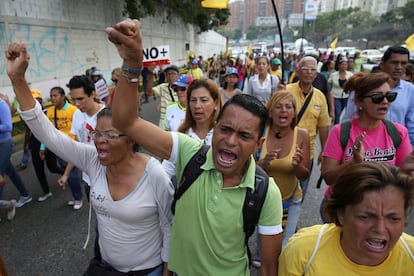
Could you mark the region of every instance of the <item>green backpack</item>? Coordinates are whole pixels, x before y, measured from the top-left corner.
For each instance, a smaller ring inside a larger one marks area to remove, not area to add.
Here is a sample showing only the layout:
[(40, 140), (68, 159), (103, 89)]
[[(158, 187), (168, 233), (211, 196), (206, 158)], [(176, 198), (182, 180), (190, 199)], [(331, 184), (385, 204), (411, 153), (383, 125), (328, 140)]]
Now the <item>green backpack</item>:
[[(385, 119), (383, 121), (386, 127), (387, 131), (387, 132), (390, 136), (393, 142), (395, 149), (399, 148), (398, 147), (401, 143), (401, 138), (397, 129), (394, 124), (390, 121)], [(350, 132), (351, 123), (349, 119), (341, 123), (340, 137), (340, 141), (342, 149), (343, 151), (345, 148), (349, 138)]]

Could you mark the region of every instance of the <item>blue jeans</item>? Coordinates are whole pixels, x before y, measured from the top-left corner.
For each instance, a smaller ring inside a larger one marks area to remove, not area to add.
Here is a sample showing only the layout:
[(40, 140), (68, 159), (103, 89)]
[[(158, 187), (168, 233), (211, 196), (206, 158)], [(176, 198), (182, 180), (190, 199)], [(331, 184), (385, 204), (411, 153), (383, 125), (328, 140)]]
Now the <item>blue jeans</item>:
[(22, 158), (21, 163), (22, 165), (26, 165), (26, 167), (28, 163), (30, 158), (30, 152), (27, 144), (27, 147), (24, 149)]
[[(305, 198), (305, 197), (308, 187), (311, 176), (312, 173), (310, 173), (309, 177), (306, 179), (302, 181), (300, 181), (300, 185), (302, 190), (302, 203)], [(310, 165), (310, 172), (312, 172), (314, 160), (312, 159), (311, 158)]]
[[(21, 196), (29, 196), (29, 193), (26, 188), (20, 176), (19, 176), (10, 160), (12, 152), (13, 146), (13, 140), (11, 139), (0, 142), (0, 175), (7, 175), (15, 186), (19, 192)], [(0, 199), (2, 199), (3, 192), (3, 188), (1, 185), (0, 190)]]
[[(74, 167), (73, 168), (70, 173), (68, 179), (68, 183), (72, 193), (74, 200), (82, 200), (83, 194), (82, 195), (81, 181), (78, 168)], [(59, 157), (57, 157), (57, 161), (60, 167), (62, 168), (66, 168), (67, 164), (68, 163)]]
[(334, 124), (338, 124), (340, 120), (340, 116), (343, 110), (346, 108), (347, 104), (347, 98), (334, 98), (335, 114)]
[(282, 245), (282, 250), (286, 245), (290, 237), (295, 233), (300, 214), (301, 210), (302, 198), (301, 198), (297, 200), (292, 200), (292, 201), (289, 206), (288, 213), (288, 215), (286, 225), (284, 231)]

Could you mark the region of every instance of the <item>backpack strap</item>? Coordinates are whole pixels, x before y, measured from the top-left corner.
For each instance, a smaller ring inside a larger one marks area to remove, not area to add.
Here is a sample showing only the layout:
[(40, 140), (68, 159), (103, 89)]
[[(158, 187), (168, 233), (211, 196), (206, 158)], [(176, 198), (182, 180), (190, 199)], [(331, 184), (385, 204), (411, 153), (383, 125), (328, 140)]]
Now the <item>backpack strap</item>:
[(269, 177), (263, 169), (256, 164), (254, 191), (247, 189), (244, 203), (243, 208), (243, 229), (245, 233), (245, 243), (248, 256), (249, 260), (249, 266), (251, 266), (251, 253), (248, 244), (248, 239), (254, 232), (260, 216), (261, 210), (263, 206), (267, 193), (269, 182)]
[[(383, 121), (386, 127), (387, 132), (390, 136), (392, 139), (395, 148), (397, 149), (401, 143), (401, 138), (399, 133), (393, 122), (390, 121), (385, 119), (384, 121)], [(351, 123), (350, 120), (347, 120), (341, 123), (340, 138), (340, 139), (342, 150), (344, 150), (349, 139)]]
[[(245, 233), (245, 243), (249, 261), (249, 267), (251, 264), (251, 253), (248, 244), (248, 239), (254, 232), (259, 219), (260, 215), (267, 193), (269, 181), (269, 177), (263, 169), (256, 164), (255, 176), (254, 191), (247, 189), (242, 212), (243, 212), (243, 229)], [(209, 146), (203, 145), (191, 158), (185, 167), (183, 173), (179, 186), (175, 192), (171, 208), (172, 213), (175, 214), (175, 204), (194, 182), (202, 172), (201, 165), (204, 164)]]
[(340, 136), (340, 140), (342, 151), (344, 151), (349, 138), (350, 132), (351, 122), (350, 120), (346, 120), (342, 122), (341, 123)]
[(201, 165), (204, 164), (209, 146), (203, 145), (192, 157), (185, 167), (182, 176), (180, 183), (174, 194), (173, 203), (172, 201), (171, 210), (174, 215), (175, 213), (175, 207), (176, 203), (198, 177), (202, 173)]
[(393, 122), (390, 121), (385, 119), (384, 122), (385, 125), (388, 133), (392, 139), (395, 149), (397, 149), (401, 143), (401, 138), (399, 133)]
[(309, 268), (316, 254), (320, 244), (325, 228), (329, 225), (327, 224), (323, 224), (320, 230), (315, 246), (313, 251), (304, 269), (303, 275), (305, 275)]

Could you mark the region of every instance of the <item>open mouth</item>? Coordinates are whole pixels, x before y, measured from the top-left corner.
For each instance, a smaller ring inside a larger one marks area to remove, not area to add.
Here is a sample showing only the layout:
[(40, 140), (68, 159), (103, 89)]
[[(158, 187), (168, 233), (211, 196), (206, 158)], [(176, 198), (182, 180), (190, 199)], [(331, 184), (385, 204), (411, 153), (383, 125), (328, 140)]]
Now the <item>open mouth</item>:
[(366, 245), (370, 248), (376, 250), (381, 250), (385, 248), (387, 242), (385, 241), (387, 240), (377, 239), (367, 239), (366, 241)]
[(108, 151), (100, 149), (98, 149), (98, 156), (100, 160), (105, 159), (107, 159), (109, 154)]
[(220, 150), (219, 153), (219, 160), (221, 165), (225, 167), (229, 167), (232, 166), (237, 158), (237, 156), (231, 152), (226, 150)]
[(280, 116), (279, 118), (279, 122), (282, 123), (286, 123), (288, 119), (288, 117), (286, 116)]
[(386, 107), (382, 107), (377, 110), (381, 113), (387, 113), (388, 112), (388, 108)]

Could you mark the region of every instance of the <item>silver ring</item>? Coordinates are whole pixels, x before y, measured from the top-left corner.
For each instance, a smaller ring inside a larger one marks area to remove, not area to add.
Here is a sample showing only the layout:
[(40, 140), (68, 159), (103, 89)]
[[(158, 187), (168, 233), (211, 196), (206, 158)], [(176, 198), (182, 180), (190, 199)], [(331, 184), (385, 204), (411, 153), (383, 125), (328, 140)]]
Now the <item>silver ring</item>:
[(357, 145), (353, 145), (353, 149), (356, 150), (358, 150), (358, 146)]

